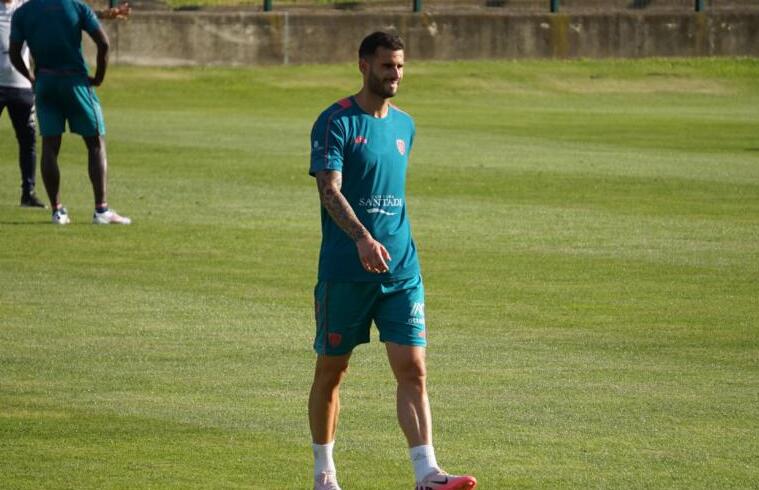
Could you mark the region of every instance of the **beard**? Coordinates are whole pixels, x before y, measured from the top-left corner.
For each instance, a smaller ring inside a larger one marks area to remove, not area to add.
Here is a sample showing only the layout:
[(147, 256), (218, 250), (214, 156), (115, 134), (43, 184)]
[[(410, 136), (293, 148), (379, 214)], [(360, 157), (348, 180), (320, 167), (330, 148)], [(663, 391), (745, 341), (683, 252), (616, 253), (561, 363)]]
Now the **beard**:
[(390, 98), (395, 96), (397, 91), (397, 85), (394, 89), (390, 84), (390, 79), (386, 79), (384, 80), (370, 72), (367, 82), (367, 86), (370, 92), (384, 99)]

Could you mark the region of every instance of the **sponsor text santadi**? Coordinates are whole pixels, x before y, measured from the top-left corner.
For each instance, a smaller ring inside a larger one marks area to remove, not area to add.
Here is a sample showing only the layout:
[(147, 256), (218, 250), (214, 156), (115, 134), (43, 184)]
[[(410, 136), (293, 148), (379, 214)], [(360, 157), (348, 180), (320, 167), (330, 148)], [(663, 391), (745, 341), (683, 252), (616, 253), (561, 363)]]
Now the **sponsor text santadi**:
[(377, 207), (381, 208), (402, 207), (404, 199), (396, 197), (393, 195), (375, 195), (375, 196), (359, 198), (358, 204), (362, 207)]

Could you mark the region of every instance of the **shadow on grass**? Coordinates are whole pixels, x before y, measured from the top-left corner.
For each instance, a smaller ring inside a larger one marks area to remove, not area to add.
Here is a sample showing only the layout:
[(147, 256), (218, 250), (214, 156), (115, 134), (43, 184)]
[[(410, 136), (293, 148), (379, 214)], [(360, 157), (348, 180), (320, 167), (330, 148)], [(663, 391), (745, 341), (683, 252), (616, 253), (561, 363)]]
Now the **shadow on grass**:
[(0, 225), (6, 225), (10, 226), (19, 225), (50, 225), (49, 221), (38, 221), (40, 222), (32, 221), (0, 221)]

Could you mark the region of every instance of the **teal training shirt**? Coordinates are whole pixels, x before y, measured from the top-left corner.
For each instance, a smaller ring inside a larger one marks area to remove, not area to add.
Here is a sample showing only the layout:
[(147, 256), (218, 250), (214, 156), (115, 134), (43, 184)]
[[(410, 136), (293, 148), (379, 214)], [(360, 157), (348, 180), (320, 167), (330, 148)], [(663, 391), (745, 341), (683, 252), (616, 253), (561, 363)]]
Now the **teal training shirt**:
[(81, 51), (82, 31), (93, 33), (100, 29), (100, 24), (93, 10), (86, 4), (78, 0), (30, 0), (14, 12), (11, 23), (11, 41), (21, 43), (26, 42), (34, 59), (36, 74), (87, 75), (87, 68)]
[(355, 243), (332, 219), (324, 208), (321, 209), (322, 239), (319, 262), (319, 279), (325, 281), (384, 281), (405, 279), (419, 274), (419, 264), (407, 217), (405, 188), (408, 159), (414, 141), (415, 127), (412, 117), (391, 105), (385, 118), (377, 118), (364, 112), (358, 105), (354, 98), (350, 97), (335, 103), (320, 115), (312, 128), (310, 175), (323, 170), (334, 170), (342, 173), (342, 192), (361, 222), (374, 237), (386, 247), (392, 259), (388, 264), (389, 271), (381, 274), (369, 273), (361, 266)]

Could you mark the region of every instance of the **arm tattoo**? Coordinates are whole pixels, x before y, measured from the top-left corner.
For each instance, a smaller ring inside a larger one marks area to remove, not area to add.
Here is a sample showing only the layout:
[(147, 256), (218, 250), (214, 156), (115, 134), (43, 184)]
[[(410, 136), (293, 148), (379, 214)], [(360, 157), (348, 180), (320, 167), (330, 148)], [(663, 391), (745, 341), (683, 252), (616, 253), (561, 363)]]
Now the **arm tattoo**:
[(359, 220), (354, 211), (341, 191), (342, 181), (342, 173), (334, 171), (321, 171), (316, 174), (317, 184), (322, 205), (326, 210), (330, 216), (343, 231), (355, 241), (357, 241), (361, 238), (369, 235), (369, 233)]

